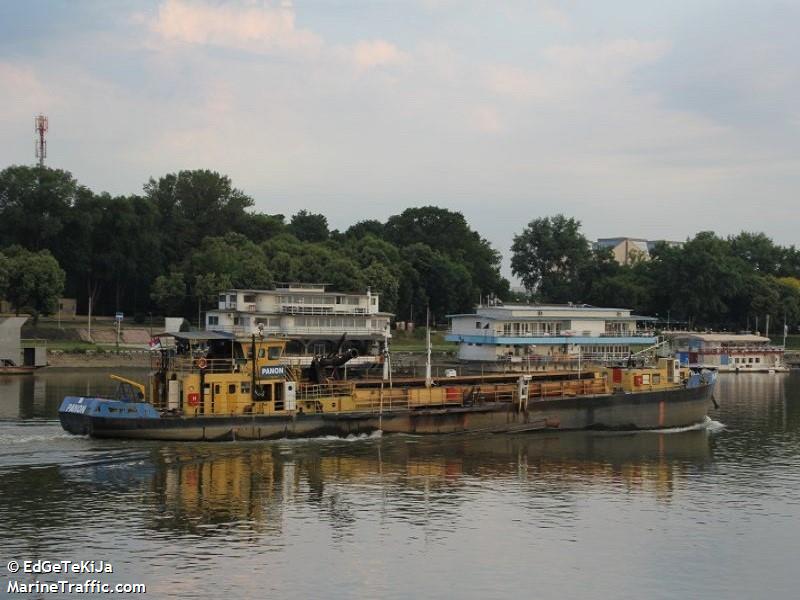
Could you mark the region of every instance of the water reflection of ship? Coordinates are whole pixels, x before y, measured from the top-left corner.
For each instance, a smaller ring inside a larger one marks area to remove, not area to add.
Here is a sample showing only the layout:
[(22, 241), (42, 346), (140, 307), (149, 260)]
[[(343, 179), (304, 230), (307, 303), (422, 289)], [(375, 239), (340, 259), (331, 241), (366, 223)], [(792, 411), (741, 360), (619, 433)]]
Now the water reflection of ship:
[(160, 465), (151, 483), (151, 501), (157, 505), (156, 519), (151, 525), (157, 529), (174, 529), (192, 532), (212, 525), (217, 530), (230, 527), (251, 528), (257, 531), (280, 531), (282, 520), (281, 514), (283, 502), (289, 495), (284, 485), (284, 477), (291, 467), (274, 459), (275, 448), (257, 448), (199, 456), (190, 448), (166, 448), (159, 456)]
[(688, 468), (701, 466), (710, 459), (708, 433), (701, 430), (670, 434), (642, 433), (624, 435), (591, 433), (503, 436), (470, 436), (449, 440), (390, 440), (324, 444), (272, 444), (255, 447), (246, 445), (198, 456), (193, 447), (173, 447), (160, 451), (149, 497), (159, 506), (153, 528), (209, 534), (233, 527), (280, 533), (286, 513), (305, 504), (326, 512), (331, 525), (344, 527), (353, 522), (359, 509), (377, 495), (394, 504), (394, 515), (422, 500), (441, 512), (452, 510), (455, 517), (470, 495), (457, 493), (478, 481), (498, 483), (539, 484), (546, 479), (550, 491), (569, 498), (582, 488), (597, 486), (620, 486), (654, 494), (658, 500), (669, 501), (676, 485)]

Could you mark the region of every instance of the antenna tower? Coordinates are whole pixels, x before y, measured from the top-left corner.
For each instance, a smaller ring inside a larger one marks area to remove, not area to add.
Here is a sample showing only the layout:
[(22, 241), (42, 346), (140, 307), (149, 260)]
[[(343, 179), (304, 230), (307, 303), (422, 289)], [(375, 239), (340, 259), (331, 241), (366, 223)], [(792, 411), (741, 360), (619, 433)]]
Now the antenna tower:
[(35, 154), (38, 159), (38, 163), (40, 167), (44, 167), (44, 162), (47, 152), (47, 144), (45, 137), (48, 130), (48, 117), (42, 114), (35, 117), (35, 131), (37, 135), (35, 150)]

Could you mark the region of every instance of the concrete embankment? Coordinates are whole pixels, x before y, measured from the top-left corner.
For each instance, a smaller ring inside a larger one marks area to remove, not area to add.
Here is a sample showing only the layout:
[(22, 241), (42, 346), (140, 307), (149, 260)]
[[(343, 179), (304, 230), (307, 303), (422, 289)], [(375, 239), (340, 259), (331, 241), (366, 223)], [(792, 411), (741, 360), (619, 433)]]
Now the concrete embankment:
[(80, 353), (54, 352), (48, 353), (48, 365), (45, 369), (110, 368), (150, 367), (150, 352), (145, 350), (122, 350), (118, 353), (109, 351), (103, 351)]

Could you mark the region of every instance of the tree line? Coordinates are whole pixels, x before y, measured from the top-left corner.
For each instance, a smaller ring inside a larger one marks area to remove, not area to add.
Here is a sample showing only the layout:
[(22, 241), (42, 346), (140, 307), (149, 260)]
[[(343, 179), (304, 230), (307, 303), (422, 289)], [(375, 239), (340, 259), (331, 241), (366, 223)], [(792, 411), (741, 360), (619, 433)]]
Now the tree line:
[(324, 282), (337, 291), (379, 292), (382, 310), (395, 313), (398, 320), (422, 321), (427, 307), (436, 321), (442, 322), (447, 314), (471, 311), (482, 297), (492, 296), (502, 301), (570, 302), (623, 307), (683, 326), (751, 329), (769, 313), (774, 323), (800, 324), (800, 250), (777, 245), (762, 233), (741, 233), (724, 239), (706, 230), (677, 246), (662, 244), (629, 265), (618, 265), (608, 249), (594, 248), (581, 231), (580, 221), (560, 215), (534, 219), (512, 239), (511, 268), (528, 292), (514, 294), (500, 270), (501, 254), (469, 226), (461, 213), (433, 206), (410, 208), (385, 220), (363, 220), (342, 231), (330, 229), (326, 216), (301, 210), (290, 217), (254, 211), (255, 200), (234, 186), (228, 177), (209, 170), (187, 170), (148, 180), (139, 194), (120, 196), (93, 192), (64, 170), (13, 165), (0, 172), (0, 294), (16, 308), (39, 314), (53, 313), (59, 295), (77, 298), (80, 313), (109, 314), (121, 312), (145, 318), (148, 313), (193, 316), (215, 304), (218, 293), (229, 288), (265, 288), (279, 282)]
[(703, 231), (681, 244), (660, 243), (646, 255), (633, 256), (630, 264), (622, 265), (616, 262), (609, 248), (594, 247), (582, 233), (580, 221), (561, 215), (532, 220), (514, 239), (512, 249), (512, 272), (521, 279), (535, 300), (554, 302), (576, 302), (602, 306), (632, 308), (639, 314), (655, 316), (678, 327), (753, 330), (759, 328), (764, 333), (767, 314), (772, 318), (772, 332), (782, 331), (784, 321), (795, 331), (800, 321), (800, 251), (793, 246), (785, 247), (776, 244), (764, 234), (746, 232), (723, 238), (710, 231)]
[[(301, 210), (290, 217), (253, 211), (254, 200), (233, 185), (228, 177), (208, 170), (183, 171), (147, 181), (141, 194), (118, 196), (93, 192), (65, 171), (45, 167), (11, 166), (0, 172), (0, 251), (46, 253), (63, 271), (63, 286), (53, 286), (53, 293), (77, 298), (80, 313), (108, 314), (123, 312), (142, 317), (148, 313), (191, 316), (215, 304), (218, 292), (228, 288), (265, 288), (277, 282), (321, 282), (340, 292), (370, 290), (381, 295), (381, 308), (404, 320), (421, 318), (428, 306), (435, 319), (442, 321), (448, 313), (470, 310), (482, 295), (509, 296), (509, 282), (500, 275), (500, 253), (468, 225), (462, 214), (433, 206), (408, 209), (383, 221), (364, 220), (343, 231), (331, 230), (325, 216)], [(52, 312), (52, 307), (12, 293), (19, 285), (0, 272), (7, 298), (17, 308)]]

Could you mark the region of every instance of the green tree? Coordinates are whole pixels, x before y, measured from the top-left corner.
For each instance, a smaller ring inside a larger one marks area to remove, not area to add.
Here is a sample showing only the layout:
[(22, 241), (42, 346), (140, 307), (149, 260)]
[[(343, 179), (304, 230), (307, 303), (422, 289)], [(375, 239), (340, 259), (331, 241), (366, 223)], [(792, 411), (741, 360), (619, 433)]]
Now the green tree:
[(397, 307), (399, 288), (399, 277), (395, 275), (390, 267), (382, 263), (375, 261), (363, 270), (362, 274), (363, 278), (373, 293), (380, 295), (380, 309), (385, 312), (394, 312)]
[(260, 213), (251, 213), (244, 215), (241, 219), (241, 224), (237, 232), (242, 234), (255, 243), (259, 244), (287, 231), (287, 226), (284, 221), (284, 215), (271, 215)]
[(0, 253), (0, 299), (5, 299), (8, 288), (10, 273), (10, 261), (4, 254)]
[[(473, 289), (471, 275), (465, 266), (452, 260), (422, 243), (416, 243), (404, 249), (402, 255), (411, 268), (405, 275), (413, 282), (411, 289), (403, 290), (401, 298), (413, 304), (414, 318), (418, 321), (428, 307), (435, 322), (443, 322), (447, 314), (469, 311), (474, 303), (470, 295)], [(403, 312), (413, 313), (411, 307), (401, 306)]]
[(253, 205), (253, 200), (241, 191), (233, 187), (231, 180), (226, 176), (210, 170), (185, 170), (178, 173), (165, 175), (157, 180), (151, 179), (144, 187), (145, 195), (157, 208), (164, 242), (165, 264), (177, 264), (182, 262), (205, 237), (217, 237), (248, 228), (250, 216), (245, 210)]
[(669, 310), (673, 318), (686, 321), (691, 325), (701, 325), (717, 326), (727, 323), (735, 323), (739, 321), (738, 311), (735, 307), (737, 297), (741, 297), (744, 283), (743, 275), (751, 271), (743, 260), (732, 253), (730, 244), (709, 231), (699, 233), (681, 247), (671, 247), (661, 243), (652, 251), (652, 259), (649, 263), (650, 275), (653, 285), (654, 312), (665, 315)]
[(193, 295), (197, 302), (198, 320), (198, 326), (202, 327), (202, 310), (203, 306), (216, 301), (221, 292), (232, 287), (230, 277), (226, 274), (210, 273), (200, 274), (195, 276), (193, 288)]
[(151, 288), (151, 298), (165, 315), (178, 315), (182, 313), (186, 300), (186, 285), (183, 274), (178, 271), (173, 271), (166, 275), (160, 275), (154, 281)]
[(427, 206), (416, 208), (409, 208), (402, 213), (389, 218), (384, 228), (384, 238), (400, 249), (419, 243), (426, 245), (443, 256), (467, 269), (473, 286), (467, 293), (467, 303), (476, 303), (480, 295), (495, 294), (501, 298), (506, 298), (510, 291), (510, 284), (500, 273), (501, 256), (492, 246), (475, 231), (471, 229), (461, 213), (433, 206)]
[(292, 216), (289, 228), (289, 232), (301, 241), (310, 242), (321, 242), (327, 240), (330, 234), (328, 227), (327, 219), (324, 215), (312, 213), (302, 210)]
[(511, 263), (512, 273), (519, 277), (527, 289), (540, 299), (552, 302), (577, 301), (584, 289), (580, 275), (589, 266), (592, 256), (588, 241), (580, 232), (580, 221), (560, 215), (532, 220), (522, 232), (514, 237)]
[(61, 249), (62, 243), (67, 241), (62, 235), (65, 220), (80, 189), (76, 181), (69, 172), (45, 167), (11, 166), (0, 172), (0, 240), (7, 245), (17, 244), (31, 250), (50, 249), (58, 258), (62, 258)]
[(65, 274), (51, 253), (47, 250), (32, 252), (19, 246), (12, 246), (5, 251), (8, 261), (8, 284), (7, 297), (17, 314), (23, 309), (32, 313), (34, 318), (34, 322), (38, 322), (39, 314), (51, 314), (57, 310), (59, 300), (64, 290)]
[(785, 252), (763, 233), (753, 233), (744, 231), (735, 236), (728, 238), (732, 253), (746, 262), (754, 269), (765, 275), (777, 274), (781, 269)]
[(371, 235), (379, 239), (384, 233), (384, 226), (379, 220), (363, 220), (349, 227), (345, 232), (345, 236), (349, 238), (361, 238), (367, 235)]
[(239, 233), (229, 233), (221, 237), (210, 237), (203, 239), (201, 245), (191, 256), (187, 270), (192, 276), (214, 274), (218, 277), (225, 277), (229, 286), (244, 288), (262, 288), (271, 286), (273, 282), (273, 276), (267, 266), (265, 256), (261, 248)]

